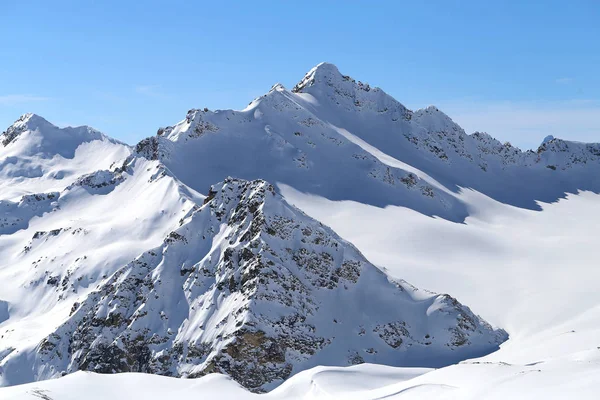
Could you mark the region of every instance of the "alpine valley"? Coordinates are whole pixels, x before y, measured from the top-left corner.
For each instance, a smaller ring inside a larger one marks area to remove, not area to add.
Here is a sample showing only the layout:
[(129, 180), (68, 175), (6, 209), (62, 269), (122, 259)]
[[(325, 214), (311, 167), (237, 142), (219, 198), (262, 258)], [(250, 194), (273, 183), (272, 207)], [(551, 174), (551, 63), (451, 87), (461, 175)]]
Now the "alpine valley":
[(600, 300), (597, 244), (600, 207), (600, 144), (572, 142), (548, 136), (536, 150), (523, 151), (481, 132), (469, 134), (434, 106), (412, 112), (382, 90), (339, 73), (337, 66), (323, 62), (312, 69), (290, 91), (279, 84), (241, 110), (191, 109), (182, 120), (131, 147), (89, 127), (59, 128), (36, 114), (23, 115), (0, 135), (0, 387), (0, 399), (65, 399), (266, 398), (395, 398), (469, 399), (492, 398), (596, 398), (600, 379)]

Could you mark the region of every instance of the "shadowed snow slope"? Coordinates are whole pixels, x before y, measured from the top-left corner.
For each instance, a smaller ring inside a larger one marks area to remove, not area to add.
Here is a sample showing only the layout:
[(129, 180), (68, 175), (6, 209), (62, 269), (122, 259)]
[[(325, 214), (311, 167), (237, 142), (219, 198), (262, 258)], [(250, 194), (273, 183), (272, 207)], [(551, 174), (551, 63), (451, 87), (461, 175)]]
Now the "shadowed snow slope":
[(424, 384), (453, 386), (443, 390), (447, 398), (567, 398), (571, 397), (596, 399), (600, 373), (600, 292), (596, 289), (600, 275), (597, 265), (597, 227), (599, 222), (600, 196), (589, 192), (572, 195), (553, 204), (541, 204), (542, 212), (519, 209), (496, 202), (477, 192), (466, 190), (460, 196), (470, 205), (473, 215), (462, 224), (430, 219), (409, 210), (396, 207), (383, 209), (351, 202), (333, 202), (286, 188), (282, 191), (287, 200), (330, 226), (353, 243), (371, 260), (392, 276), (401, 276), (420, 286), (435, 290), (443, 288), (474, 307), (492, 323), (504, 327), (511, 337), (498, 351), (476, 362), (441, 369), (410, 382), (405, 387)]

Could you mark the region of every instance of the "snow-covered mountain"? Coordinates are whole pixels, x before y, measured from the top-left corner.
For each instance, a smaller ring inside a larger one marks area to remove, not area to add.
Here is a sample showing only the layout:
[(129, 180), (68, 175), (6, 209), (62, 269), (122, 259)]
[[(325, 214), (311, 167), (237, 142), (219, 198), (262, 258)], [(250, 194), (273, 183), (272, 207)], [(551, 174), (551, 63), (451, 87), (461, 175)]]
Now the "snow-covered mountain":
[[(445, 365), (495, 350), (505, 337), (451, 297), (418, 291), (405, 283), (393, 281), (371, 264), (350, 244), (288, 204), (266, 182), (229, 179), (209, 190), (205, 198), (182, 185), (160, 161), (131, 156), (107, 169), (80, 176), (61, 191), (27, 196), (41, 211), (25, 225), (14, 225), (10, 235), (2, 235), (7, 262), (2, 269), (8, 316), (2, 342), (2, 378), (5, 385), (53, 377), (81, 369), (103, 372), (137, 371), (179, 376), (199, 376), (208, 372), (225, 372), (253, 390), (272, 388), (293, 373), (320, 363), (346, 365), (367, 361), (398, 365)], [(10, 208), (6, 215), (23, 216), (27, 208)]]
[(277, 83), (267, 94), (256, 99), (243, 111), (198, 109), (190, 110), (183, 121), (159, 130), (158, 134), (141, 142), (137, 147), (139, 154), (160, 160), (185, 184), (199, 191), (229, 175), (249, 179), (261, 178), (270, 182), (287, 184), (298, 190), (336, 200), (351, 200), (378, 206), (395, 205), (405, 206), (427, 215), (435, 215), (454, 221), (462, 221), (468, 214), (466, 205), (456, 197), (459, 187), (470, 187), (504, 203), (531, 209), (539, 209), (536, 201), (552, 201), (579, 190), (600, 191), (600, 145), (571, 142), (553, 138), (544, 142), (536, 151), (523, 151), (483, 133), (468, 135), (446, 115), (434, 106), (412, 112), (383, 91), (341, 74), (334, 65), (323, 63), (315, 67), (290, 92)]
[(115, 162), (122, 162), (131, 152), (130, 147), (86, 126), (73, 128), (69, 127), (61, 129), (53, 125), (41, 117), (34, 114), (25, 114), (0, 135), (0, 190), (2, 200), (15, 200), (22, 195), (61, 190), (82, 175), (110, 167)]
[[(193, 208), (180, 222), (181, 226), (168, 234), (161, 245), (144, 253), (117, 271), (82, 301), (74, 304), (69, 319), (39, 344), (33, 370), (33, 379), (47, 378), (81, 369), (105, 373), (133, 371), (179, 376), (196, 377), (213, 371), (228, 374), (246, 387), (255, 390), (271, 389), (294, 373), (319, 364), (350, 365), (367, 361), (395, 365), (442, 366), (495, 350), (506, 338), (505, 332), (495, 330), (451, 297), (421, 292), (402, 282), (393, 281), (363, 258), (357, 250), (330, 230), (285, 202), (267, 182), (229, 179), (212, 188), (203, 206)], [(56, 282), (60, 290), (68, 289), (72, 281), (68, 277)], [(14, 365), (9, 362), (3, 367), (8, 371)], [(15, 356), (14, 366), (24, 362)], [(21, 358), (31, 356), (22, 352)]]
[[(452, 297), (417, 289), (402, 280), (406, 274), (424, 287), (450, 292), (479, 312), (480, 307), (512, 335), (514, 327), (495, 312), (510, 303), (511, 293), (498, 292), (498, 270), (489, 271), (485, 264), (474, 266), (466, 255), (464, 268), (452, 258), (464, 246), (484, 242), (470, 223), (493, 210), (541, 211), (541, 201), (555, 201), (579, 190), (600, 191), (600, 146), (546, 138), (537, 151), (524, 152), (480, 132), (469, 135), (434, 106), (412, 112), (381, 90), (341, 74), (334, 65), (323, 63), (312, 69), (290, 92), (278, 84), (242, 111), (191, 109), (184, 120), (130, 147), (87, 127), (59, 129), (33, 113), (23, 116), (0, 136), (0, 371), (0, 384), (10, 386), (84, 370), (102, 372), (142, 372), (195, 378), (215, 371), (226, 374), (253, 391), (270, 390), (287, 379), (304, 382), (299, 372), (320, 365), (343, 366), (368, 363), (407, 367), (440, 367), (493, 352), (507, 337)], [(433, 248), (410, 240), (432, 224)], [(459, 227), (452, 246), (444, 235), (448, 225)], [(500, 294), (493, 300), (472, 295), (479, 292)], [(354, 245), (338, 237), (342, 234), (378, 265), (371, 264)], [(396, 218), (397, 209), (413, 213)], [(311, 217), (330, 223), (335, 232)], [(407, 243), (393, 243), (395, 237), (406, 238)], [(466, 283), (478, 275), (477, 286)], [(522, 281), (517, 289), (532, 285)], [(431, 254), (441, 255), (433, 264)]]

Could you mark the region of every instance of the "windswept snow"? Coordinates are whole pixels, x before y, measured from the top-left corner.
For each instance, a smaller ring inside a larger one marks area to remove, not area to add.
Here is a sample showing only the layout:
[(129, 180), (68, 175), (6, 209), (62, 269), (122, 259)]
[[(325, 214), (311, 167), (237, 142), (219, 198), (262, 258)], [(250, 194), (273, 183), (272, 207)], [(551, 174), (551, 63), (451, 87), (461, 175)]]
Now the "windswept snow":
[(318, 399), (377, 400), (381, 399), (404, 400), (438, 399), (451, 400), (557, 399), (574, 398), (596, 400), (600, 370), (596, 364), (582, 363), (567, 369), (559, 362), (546, 363), (543, 369), (536, 365), (522, 366), (505, 364), (467, 363), (432, 371), (421, 368), (397, 368), (366, 364), (343, 368), (327, 367), (316, 367), (297, 374), (276, 389), (266, 394), (252, 394), (224, 375), (213, 374), (197, 379), (180, 379), (152, 375), (131, 373), (107, 375), (79, 372), (57, 379), (0, 389), (0, 399), (5, 400), (27, 399), (78, 400), (83, 397), (92, 400), (128, 400), (134, 398), (143, 398), (149, 400), (162, 400), (166, 398), (216, 398), (242, 400)]

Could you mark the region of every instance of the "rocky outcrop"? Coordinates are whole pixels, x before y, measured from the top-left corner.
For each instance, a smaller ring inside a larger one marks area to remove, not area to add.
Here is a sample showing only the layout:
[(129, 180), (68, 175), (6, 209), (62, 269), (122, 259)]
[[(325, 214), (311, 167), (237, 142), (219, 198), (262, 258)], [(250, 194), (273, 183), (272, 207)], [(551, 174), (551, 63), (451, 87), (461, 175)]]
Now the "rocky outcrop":
[(144, 139), (137, 144), (135, 148), (135, 154), (139, 156), (143, 157), (149, 160), (157, 160), (159, 157), (159, 152), (158, 141), (157, 137), (150, 137), (145, 139)]
[(7, 200), (0, 200), (0, 235), (5, 234), (10, 234), (27, 227), (31, 219), (36, 216), (40, 216), (47, 212), (50, 212), (58, 206), (57, 201), (59, 197), (59, 192), (52, 192), (48, 193), (42, 193), (26, 195), (22, 196), (18, 202)]
[(77, 187), (81, 187), (93, 194), (106, 194), (113, 190), (116, 186), (124, 180), (124, 178), (119, 170), (114, 171), (108, 170), (102, 170), (84, 175), (78, 178), (74, 183), (67, 187), (67, 190), (71, 190)]
[(1, 139), (0, 142), (4, 147), (8, 146), (12, 142), (23, 132), (27, 129), (25, 123), (29, 117), (29, 114), (24, 114), (12, 125), (5, 131), (0, 135)]

